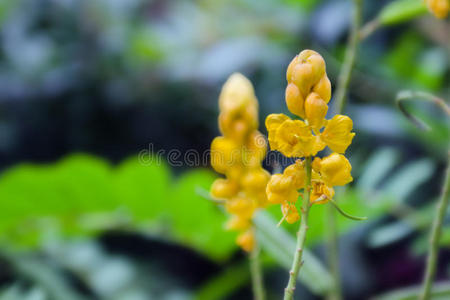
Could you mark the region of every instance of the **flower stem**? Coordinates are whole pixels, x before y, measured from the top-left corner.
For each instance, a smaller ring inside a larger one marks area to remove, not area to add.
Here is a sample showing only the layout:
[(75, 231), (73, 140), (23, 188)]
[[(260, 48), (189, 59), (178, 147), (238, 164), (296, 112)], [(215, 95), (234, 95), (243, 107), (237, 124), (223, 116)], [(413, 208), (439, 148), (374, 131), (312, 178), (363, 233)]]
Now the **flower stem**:
[(310, 200), (311, 178), (311, 157), (306, 157), (305, 161), (306, 179), (302, 204), (300, 225), (299, 230), (297, 233), (297, 237), (296, 250), (294, 254), (294, 260), (291, 269), (289, 273), (289, 279), (287, 287), (285, 289), (284, 300), (292, 300), (294, 294), (296, 282), (302, 263), (302, 255), (304, 247), (306, 237), (306, 233), (308, 229), (307, 223), (310, 206)]
[[(336, 114), (342, 114), (345, 108), (347, 91), (350, 81), (352, 71), (355, 63), (360, 39), (359, 32), (361, 25), (363, 0), (353, 0), (353, 15), (351, 33), (347, 43), (347, 46), (344, 60), (338, 79), (338, 83), (335, 102), (334, 102)], [(336, 214), (333, 207), (327, 206), (326, 221), (328, 233), (327, 240), (327, 254), (328, 262), (333, 278), (333, 287), (326, 297), (331, 300), (339, 300), (342, 298), (340, 285), (339, 260), (338, 233)]]
[(252, 286), (254, 298), (254, 300), (264, 300), (265, 298), (264, 286), (263, 281), (262, 271), (260, 263), (260, 249), (258, 244), (256, 243), (252, 251), (251, 252), (249, 257), (250, 261), (250, 267), (252, 282)]
[(441, 196), (438, 203), (437, 210), (437, 215), (434, 222), (432, 227), (431, 234), (426, 270), (423, 283), (423, 287), (422, 292), (420, 298), (422, 300), (426, 300), (430, 299), (430, 295), (432, 287), (434, 276), (436, 271), (437, 257), (438, 259), (439, 242), (441, 235), (442, 227), (443, 223), (446, 213), (450, 196), (450, 154), (449, 152), (448, 164), (445, 177)]

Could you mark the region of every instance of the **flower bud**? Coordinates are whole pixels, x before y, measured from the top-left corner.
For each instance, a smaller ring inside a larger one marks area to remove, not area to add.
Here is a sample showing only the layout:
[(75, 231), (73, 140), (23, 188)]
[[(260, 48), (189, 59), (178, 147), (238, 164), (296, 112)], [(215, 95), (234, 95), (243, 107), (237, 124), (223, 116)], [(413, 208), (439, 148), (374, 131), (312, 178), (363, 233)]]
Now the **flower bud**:
[(330, 101), (331, 97), (331, 83), (329, 79), (325, 74), (319, 81), (316, 85), (315, 84), (312, 91), (316, 93), (327, 103)]
[(239, 187), (239, 185), (235, 182), (229, 181), (231, 180), (221, 179), (216, 179), (213, 184), (211, 188), (211, 196), (221, 199), (227, 199), (232, 197), (236, 195), (238, 191)]
[(314, 130), (320, 130), (323, 126), (328, 109), (326, 102), (322, 99), (321, 99), (319, 95), (315, 93), (310, 93), (305, 102), (305, 108), (306, 118)]
[(233, 140), (222, 137), (216, 137), (213, 141), (211, 145), (211, 164), (214, 169), (219, 173), (225, 174), (227, 170), (238, 163), (237, 159), (240, 155), (239, 151), (237, 150), (237, 146)]
[(285, 100), (288, 108), (290, 112), (300, 117), (304, 118), (304, 100), (298, 88), (295, 84), (291, 83), (286, 87), (285, 96)]
[(302, 63), (294, 66), (292, 78), (292, 83), (294, 83), (299, 89), (301, 94), (304, 95), (308, 95), (314, 82), (314, 78), (313, 69), (311, 65), (307, 63)]

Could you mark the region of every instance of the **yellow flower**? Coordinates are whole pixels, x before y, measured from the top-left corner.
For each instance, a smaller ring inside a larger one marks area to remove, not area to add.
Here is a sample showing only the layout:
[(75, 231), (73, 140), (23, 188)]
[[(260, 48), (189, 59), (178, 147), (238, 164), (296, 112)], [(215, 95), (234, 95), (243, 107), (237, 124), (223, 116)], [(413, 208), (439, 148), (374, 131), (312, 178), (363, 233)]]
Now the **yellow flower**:
[(290, 118), (283, 114), (270, 114), (266, 119), (265, 124), (268, 131), (268, 139), (272, 149), (276, 149), (278, 148), (275, 136), (278, 128), (285, 120), (290, 120)]
[(281, 207), (282, 213), (286, 221), (290, 224), (297, 222), (300, 218), (300, 216), (297, 209), (295, 205), (287, 201), (283, 203)]
[(324, 181), (327, 186), (341, 186), (346, 184), (352, 181), (351, 170), (352, 168), (350, 163), (345, 156), (337, 153), (332, 153), (332, 154), (324, 158), (320, 162), (320, 173)]
[(450, 0), (425, 0), (426, 4), (427, 4), (428, 8), (436, 17), (441, 19), (446, 18), (450, 10)]
[(305, 102), (305, 108), (306, 118), (309, 124), (315, 131), (319, 131), (323, 126), (326, 120), (325, 119), (328, 109), (327, 103), (322, 99), (320, 97), (317, 93), (312, 92), (308, 96)]
[(253, 231), (251, 231), (251, 219), (256, 209), (265, 207), (268, 201), (265, 191), (270, 174), (261, 167), (261, 162), (267, 153), (267, 142), (261, 133), (257, 130), (258, 124), (258, 104), (251, 82), (240, 74), (232, 74), (223, 87), (219, 99), (219, 106), (220, 112), (218, 120), (222, 136), (216, 137), (211, 144), (211, 165), (217, 172), (225, 175), (226, 179), (217, 179), (211, 187), (210, 192), (213, 197), (224, 200), (226, 211), (232, 215), (225, 228), (241, 231), (236, 242), (244, 249), (250, 251), (254, 243)]
[(329, 120), (323, 131), (320, 136), (321, 140), (326, 143), (331, 150), (338, 153), (344, 153), (347, 148), (351, 143), (355, 133), (351, 132), (353, 124), (352, 120), (348, 116), (340, 115), (336, 115), (330, 120)]
[[(310, 197), (310, 202), (316, 204), (322, 204), (327, 202), (331, 199), (332, 199), (335, 193), (333, 188), (328, 186), (323, 182), (319, 180), (315, 180), (313, 181), (312, 182), (312, 189)], [(315, 201), (323, 195), (325, 195), (327, 198), (323, 200), (317, 202)]]
[(313, 135), (311, 131), (311, 128), (302, 121), (298, 120), (286, 120), (277, 128), (275, 139), (277, 148), (275, 148), (271, 145), (272, 149), (278, 150), (286, 156), (289, 157), (298, 157), (313, 156), (319, 151), (324, 149), (325, 145), (318, 137)]
[(254, 247), (255, 243), (255, 239), (253, 230), (250, 229), (240, 234), (237, 238), (236, 243), (243, 249), (248, 252), (252, 251), (252, 250)]

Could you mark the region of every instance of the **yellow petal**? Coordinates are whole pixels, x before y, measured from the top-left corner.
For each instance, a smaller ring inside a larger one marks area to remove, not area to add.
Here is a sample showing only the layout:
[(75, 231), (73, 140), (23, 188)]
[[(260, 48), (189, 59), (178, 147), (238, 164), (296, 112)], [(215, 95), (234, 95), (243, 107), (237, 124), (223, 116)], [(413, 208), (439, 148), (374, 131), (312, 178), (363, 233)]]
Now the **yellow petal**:
[(271, 149), (275, 150), (276, 148), (277, 150), (277, 145), (275, 137), (275, 134), (279, 126), (286, 120), (290, 120), (291, 119), (287, 116), (283, 114), (270, 114), (266, 119), (265, 123), (268, 133), (268, 138), (270, 145)]
[[(328, 186), (322, 181), (318, 180), (320, 181), (313, 181), (312, 184), (312, 189), (310, 197), (310, 203), (318, 204), (322, 204), (326, 203), (331, 199), (333, 198), (334, 194), (335, 193), (333, 188)], [(318, 199), (325, 194), (326, 198), (325, 199), (320, 201), (315, 202)]]
[(225, 202), (225, 207), (228, 212), (232, 214), (238, 215), (244, 218), (250, 218), (254, 214), (253, 213), (256, 208), (253, 202), (247, 197), (243, 197), (239, 196), (234, 198), (230, 200)]
[(305, 180), (306, 174), (304, 167), (304, 166), (301, 160), (297, 160), (295, 163), (289, 166), (284, 170), (283, 175), (291, 179), (293, 187), (298, 190), (304, 187)]
[(355, 134), (351, 132), (353, 126), (353, 122), (348, 116), (340, 115), (336, 115), (330, 120), (329, 120), (324, 130), (320, 136), (322, 141), (323, 141), (329, 146), (332, 151), (340, 153), (344, 153), (348, 147), (350, 145)]
[(277, 147), (276, 149), (288, 157), (298, 157), (313, 156), (317, 154), (317, 152), (323, 149), (325, 145), (318, 136), (313, 136), (310, 127), (300, 120), (286, 120), (279, 127), (276, 132), (275, 138)]
[(332, 154), (322, 159), (320, 165), (320, 173), (326, 185), (331, 187), (334, 186), (341, 186), (346, 184), (352, 181), (351, 170), (352, 168), (350, 163), (345, 156), (337, 153), (332, 153)]
[(318, 131), (323, 127), (328, 109), (328, 107), (326, 103), (318, 94), (313, 92), (309, 94), (305, 102), (305, 109), (306, 117), (308, 121), (312, 128)]

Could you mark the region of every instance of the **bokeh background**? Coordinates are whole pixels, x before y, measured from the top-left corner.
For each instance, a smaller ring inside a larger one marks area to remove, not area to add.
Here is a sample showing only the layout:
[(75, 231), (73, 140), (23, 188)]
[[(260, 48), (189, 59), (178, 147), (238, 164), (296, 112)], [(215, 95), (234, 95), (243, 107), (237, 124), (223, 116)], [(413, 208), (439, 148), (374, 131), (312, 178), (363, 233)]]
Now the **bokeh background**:
[[(221, 86), (230, 74), (241, 71), (253, 82), (260, 105), (260, 124), (269, 113), (287, 112), (284, 101), (285, 71), (290, 59), (306, 47), (321, 52), (327, 63), (327, 73), (335, 89), (351, 21), (351, 1), (277, 0), (151, 0), (0, 0), (0, 299), (124, 299), (251, 299), (251, 287), (246, 255), (234, 243), (235, 233), (223, 231), (225, 216), (216, 205), (201, 196), (217, 176), (205, 161), (186, 161), (183, 156), (190, 151), (205, 152), (218, 132), (216, 120), (218, 113), (217, 101)], [(339, 191), (339, 200), (343, 208), (353, 214), (369, 216), (369, 221), (357, 222), (339, 217), (341, 273), (345, 299), (368, 299), (394, 289), (420, 284), (423, 273), (428, 234), (445, 167), (450, 134), (449, 124), (442, 112), (430, 105), (414, 104), (409, 108), (432, 128), (429, 132), (420, 131), (409, 123), (394, 105), (397, 92), (406, 89), (429, 91), (448, 100), (450, 95), (450, 23), (426, 13), (409, 21), (381, 28), (362, 43), (350, 86), (346, 112), (354, 121), (355, 139), (348, 152), (355, 180), (346, 190)], [(279, 299), (288, 276), (279, 253), (262, 248), (264, 275), (269, 299)], [(322, 206), (312, 209), (308, 246), (325, 264), (324, 240), (327, 230)], [(450, 280), (450, 228), (445, 227), (436, 280)], [(302, 299), (322, 299), (320, 272), (307, 284), (301, 283), (295, 294)], [(363, 12), (364, 23), (374, 18), (389, 1), (365, 1)], [(281, 215), (278, 206), (269, 208), (269, 215), (277, 222)], [(294, 233), (297, 225), (284, 224), (281, 229)]]

